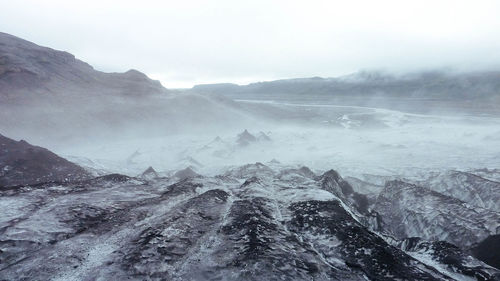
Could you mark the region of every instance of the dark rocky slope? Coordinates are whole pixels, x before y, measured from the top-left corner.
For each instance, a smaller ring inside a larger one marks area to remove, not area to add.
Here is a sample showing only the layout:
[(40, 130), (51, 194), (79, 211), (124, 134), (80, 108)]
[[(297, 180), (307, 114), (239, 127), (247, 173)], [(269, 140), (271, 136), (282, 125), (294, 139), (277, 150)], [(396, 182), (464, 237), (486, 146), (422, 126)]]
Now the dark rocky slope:
[(83, 168), (60, 157), (46, 149), (32, 145), (23, 140), (16, 141), (0, 135), (0, 187), (8, 187), (20, 185), (30, 185), (47, 182), (63, 182), (80, 180), (88, 178), (90, 176)]
[(410, 237), (420, 237), (427, 240), (436, 241), (443, 240), (463, 248), (467, 248), (481, 241), (490, 235), (496, 234), (500, 226), (500, 213), (471, 205), (456, 198), (413, 184), (398, 180), (387, 182), (385, 187), (380, 194), (373, 209), (378, 215), (379, 220), (376, 228), (380, 231), (385, 231), (398, 239), (402, 239)]
[[(0, 192), (0, 205), (10, 207), (0, 215), (0, 280), (93, 280), (97, 279), (144, 280), (396, 280), (459, 280), (471, 276), (479, 280), (494, 280), (499, 272), (471, 258), (475, 266), (465, 263), (457, 269), (455, 260), (444, 259), (435, 264), (419, 260), (420, 256), (409, 254), (412, 249), (389, 242), (363, 225), (348, 205), (349, 196), (337, 197), (338, 192), (351, 194), (347, 183), (333, 170), (318, 177), (308, 168), (275, 170), (260, 163), (232, 169), (223, 175), (212, 177), (197, 176), (181, 180), (160, 178), (149, 181), (117, 175), (103, 177), (74, 184), (40, 185), (35, 189), (28, 187)], [(458, 250), (452, 254), (460, 261), (470, 258)]]
[(500, 182), (488, 179), (485, 178), (473, 173), (460, 171), (447, 171), (449, 172), (439, 173), (431, 176), (427, 179), (419, 182), (419, 184), (437, 192), (451, 196), (476, 207), (493, 210), (493, 211), (500, 212)]
[(479, 259), (492, 266), (500, 269), (500, 234), (496, 234), (488, 237), (473, 247), (471, 250), (474, 256)]

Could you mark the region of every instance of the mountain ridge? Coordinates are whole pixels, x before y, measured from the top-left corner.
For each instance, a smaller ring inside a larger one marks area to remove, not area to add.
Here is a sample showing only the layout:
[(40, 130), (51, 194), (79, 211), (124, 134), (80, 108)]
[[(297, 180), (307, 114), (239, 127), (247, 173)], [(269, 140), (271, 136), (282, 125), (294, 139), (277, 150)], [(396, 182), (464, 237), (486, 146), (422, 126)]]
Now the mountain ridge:
[(0, 95), (5, 95), (10, 91), (15, 91), (25, 89), (34, 89), (41, 87), (55, 88), (58, 85), (47, 85), (48, 82), (56, 83), (63, 78), (83, 85), (93, 83), (104, 83), (105, 77), (111, 77), (117, 79), (122, 83), (126, 81), (126, 78), (132, 78), (140, 82), (148, 82), (154, 84), (158, 93), (166, 91), (161, 85), (159, 81), (149, 79), (145, 74), (133, 69), (123, 73), (107, 72), (98, 71), (89, 64), (78, 59), (72, 54), (47, 47), (41, 46), (18, 37), (8, 34), (0, 32)]
[(372, 71), (374, 72), (364, 71), (350, 75), (333, 78), (326, 78), (318, 77), (285, 79), (252, 83), (245, 85), (238, 85), (225, 83), (196, 85), (186, 91), (205, 94), (216, 94), (225, 96), (235, 99), (277, 101), (284, 101), (300, 103), (312, 99), (321, 104), (326, 103), (332, 104), (377, 107), (422, 113), (433, 112), (454, 112), (500, 114), (500, 110), (494, 105), (500, 103), (500, 71), (481, 71), (457, 73), (442, 71), (433, 71), (421, 72), (399, 75), (393, 75), (382, 72)]
[(206, 122), (222, 129), (244, 122), (249, 122), (252, 118), (227, 98), (169, 91), (159, 81), (153, 80), (143, 73), (134, 69), (121, 73), (109, 73), (98, 71), (88, 64), (76, 58), (71, 54), (38, 45), (5, 33), (0, 33), (0, 132), (13, 137), (26, 139), (50, 146), (78, 141), (84, 136), (100, 139), (117, 139), (139, 134), (153, 136), (179, 133), (186, 129), (202, 131), (207, 129)]

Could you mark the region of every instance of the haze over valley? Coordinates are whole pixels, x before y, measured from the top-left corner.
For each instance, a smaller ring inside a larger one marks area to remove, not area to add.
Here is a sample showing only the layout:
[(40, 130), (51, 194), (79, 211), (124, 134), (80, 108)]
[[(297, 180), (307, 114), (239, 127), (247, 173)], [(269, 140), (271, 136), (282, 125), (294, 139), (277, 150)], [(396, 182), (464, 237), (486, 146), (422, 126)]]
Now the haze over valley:
[(253, 82), (242, 86), (234, 83), (199, 84), (188, 88), (171, 87), (134, 68), (124, 72), (104, 72), (67, 52), (43, 46), (0, 31), (0, 263), (0, 280), (500, 280), (500, 85), (500, 68), (455, 70), (436, 68), (399, 71), (365, 70), (334, 77), (310, 77)]

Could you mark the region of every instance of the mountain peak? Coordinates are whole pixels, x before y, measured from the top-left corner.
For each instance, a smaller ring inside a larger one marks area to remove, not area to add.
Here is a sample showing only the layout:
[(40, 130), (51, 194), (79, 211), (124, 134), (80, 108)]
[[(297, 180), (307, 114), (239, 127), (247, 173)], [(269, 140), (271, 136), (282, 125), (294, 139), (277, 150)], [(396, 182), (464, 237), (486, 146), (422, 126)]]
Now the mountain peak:
[(141, 175), (140, 177), (146, 179), (154, 179), (159, 177), (157, 172), (156, 172), (152, 166), (149, 166)]
[(253, 135), (251, 133), (250, 134), (246, 128), (242, 133), (238, 134), (237, 139), (237, 141), (238, 145), (242, 146), (246, 146), (253, 142), (257, 141), (257, 138)]
[(185, 167), (187, 168), (178, 171), (173, 175), (181, 180), (187, 179), (189, 178), (193, 178), (199, 176), (199, 174), (194, 171), (191, 167)]
[(150, 80), (150, 78), (145, 74), (135, 69), (131, 69), (127, 71), (123, 74), (131, 78), (139, 79)]
[(167, 90), (162, 87), (160, 82), (151, 79), (138, 70), (132, 69), (124, 73), (107, 73), (98, 71), (88, 64), (76, 58), (70, 53), (40, 46), (20, 38), (0, 32), (0, 96), (15, 93), (16, 98), (22, 98), (27, 95), (27, 89), (43, 89), (52, 95), (69, 95), (81, 91), (94, 94), (103, 92), (124, 93), (132, 92), (137, 93), (165, 92)]

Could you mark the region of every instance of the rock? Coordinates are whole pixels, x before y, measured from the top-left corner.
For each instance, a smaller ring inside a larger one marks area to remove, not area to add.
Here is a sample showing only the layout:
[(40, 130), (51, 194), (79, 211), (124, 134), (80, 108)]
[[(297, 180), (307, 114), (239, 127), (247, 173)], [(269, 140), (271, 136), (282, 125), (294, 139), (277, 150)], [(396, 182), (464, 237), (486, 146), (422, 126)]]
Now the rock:
[(500, 253), (500, 234), (496, 234), (488, 237), (476, 245), (471, 249), (473, 256), (487, 264), (496, 268), (500, 270), (500, 257), (498, 253)]
[(150, 180), (155, 179), (159, 177), (156, 171), (150, 166), (140, 175), (140, 178), (147, 179), (145, 180)]
[(424, 181), (418, 182), (422, 185), (427, 187), (432, 190), (445, 194), (477, 207), (488, 209), (498, 212), (500, 212), (500, 182), (489, 180), (477, 175), (471, 173), (459, 171), (448, 171), (431, 177)]
[(453, 244), (443, 241), (437, 241), (429, 242), (417, 237), (413, 237), (402, 240), (399, 244), (400, 248), (409, 253), (413, 257), (429, 265), (434, 265), (439, 264), (441, 268), (445, 270), (447, 275), (452, 276), (459, 274), (477, 280), (495, 280), (499, 278), (498, 271), (474, 259), (465, 252)]
[(248, 146), (248, 145), (257, 141), (257, 138), (251, 134), (245, 129), (244, 131), (237, 136), (237, 140), (236, 141), (239, 146)]
[[(79, 183), (47, 184), (44, 189), (0, 190), (0, 206), (8, 206), (0, 215), (0, 228), (2, 232), (0, 243), (0, 270), (3, 280), (51, 280), (55, 279), (98, 280), (325, 280), (466, 280), (471, 277), (481, 280), (495, 280), (500, 271), (487, 266), (471, 257), (466, 259), (461, 250), (448, 243), (405, 240), (390, 243), (381, 235), (371, 231), (353, 215), (354, 211), (335, 194), (346, 195), (349, 189), (340, 187), (343, 178), (333, 170), (319, 177), (311, 177), (310, 170), (305, 168), (272, 172), (263, 164), (258, 163), (232, 169), (223, 176), (211, 177), (188, 177), (172, 184), (172, 179), (160, 178), (153, 181), (143, 181), (120, 175), (111, 175)], [(283, 177), (292, 173), (301, 177)], [(419, 254), (428, 258), (419, 260)]]
[(378, 197), (373, 209), (379, 214), (382, 224), (382, 229), (399, 239), (411, 237), (420, 237), (426, 240), (437, 241), (446, 241), (462, 248), (466, 248), (481, 241), (490, 235), (495, 234), (500, 224), (500, 214), (490, 210), (472, 206), (460, 200), (417, 185), (408, 183), (400, 180), (386, 182), (387, 183)]
[(0, 135), (0, 187), (9, 187), (21, 185), (30, 185), (47, 182), (66, 182), (82, 180), (90, 177), (89, 173), (79, 166), (64, 159), (44, 148), (31, 145), (24, 140), (18, 141), (13, 140), (4, 136)]
[(178, 171), (174, 173), (174, 176), (179, 179), (182, 180), (188, 179), (189, 178), (193, 178), (199, 176), (191, 167), (187, 167), (187, 168)]
[(259, 132), (259, 134), (257, 136), (257, 140), (259, 141), (268, 142), (272, 141), (270, 137), (263, 132)]

